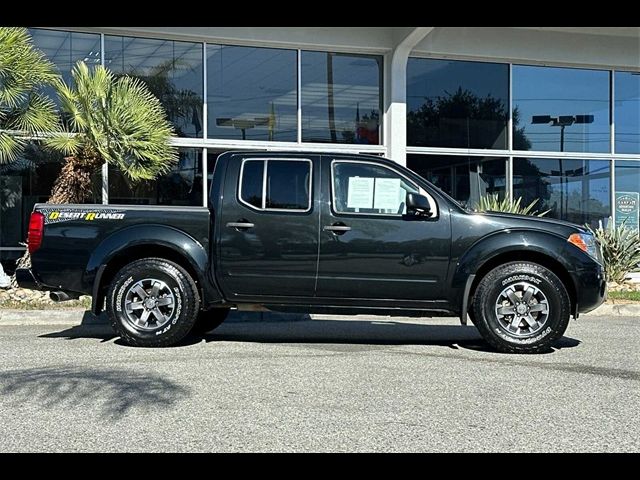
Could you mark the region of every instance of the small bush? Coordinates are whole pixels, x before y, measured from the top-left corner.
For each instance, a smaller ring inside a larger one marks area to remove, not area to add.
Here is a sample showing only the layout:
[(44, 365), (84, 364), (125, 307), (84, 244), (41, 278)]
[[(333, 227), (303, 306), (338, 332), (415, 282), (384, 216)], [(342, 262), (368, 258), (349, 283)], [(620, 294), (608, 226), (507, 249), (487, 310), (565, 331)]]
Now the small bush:
[(538, 200), (533, 201), (531, 204), (525, 207), (521, 206), (522, 198), (514, 200), (507, 198), (500, 200), (498, 193), (493, 195), (489, 195), (481, 198), (476, 211), (483, 212), (494, 212), (543, 217), (547, 215), (550, 211), (543, 212), (541, 213), (534, 209), (538, 203)]
[(610, 218), (606, 229), (601, 222), (596, 230), (588, 226), (587, 227), (597, 238), (602, 247), (605, 267), (608, 282), (623, 283), (629, 274), (640, 270), (640, 235), (635, 231), (628, 228), (623, 224), (622, 226), (616, 226)]

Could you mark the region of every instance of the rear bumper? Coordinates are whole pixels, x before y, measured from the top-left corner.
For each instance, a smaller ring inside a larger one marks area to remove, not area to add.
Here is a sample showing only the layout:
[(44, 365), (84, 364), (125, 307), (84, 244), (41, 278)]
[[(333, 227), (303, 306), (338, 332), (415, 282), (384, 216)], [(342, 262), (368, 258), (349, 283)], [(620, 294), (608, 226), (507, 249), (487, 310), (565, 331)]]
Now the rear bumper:
[(605, 273), (602, 266), (594, 262), (594, 266), (590, 268), (577, 271), (572, 274), (576, 288), (577, 298), (577, 313), (588, 313), (598, 308), (606, 301), (607, 293), (607, 287)]
[(16, 275), (16, 279), (20, 288), (32, 290), (36, 290), (41, 291), (45, 290), (44, 286), (38, 281), (33, 273), (30, 269), (17, 269), (15, 273)]

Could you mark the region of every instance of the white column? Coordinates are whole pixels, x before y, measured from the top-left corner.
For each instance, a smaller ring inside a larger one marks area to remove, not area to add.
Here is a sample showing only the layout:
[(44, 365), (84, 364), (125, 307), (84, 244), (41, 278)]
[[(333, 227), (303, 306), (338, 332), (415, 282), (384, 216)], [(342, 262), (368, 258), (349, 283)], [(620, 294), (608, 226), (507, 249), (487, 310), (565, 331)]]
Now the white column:
[(406, 92), (407, 86), (407, 66), (409, 55), (416, 45), (428, 36), (435, 27), (414, 27), (395, 48), (388, 61), (386, 70), (387, 88), (385, 143), (387, 147), (389, 158), (402, 165), (406, 165), (407, 130), (406, 128), (407, 104)]

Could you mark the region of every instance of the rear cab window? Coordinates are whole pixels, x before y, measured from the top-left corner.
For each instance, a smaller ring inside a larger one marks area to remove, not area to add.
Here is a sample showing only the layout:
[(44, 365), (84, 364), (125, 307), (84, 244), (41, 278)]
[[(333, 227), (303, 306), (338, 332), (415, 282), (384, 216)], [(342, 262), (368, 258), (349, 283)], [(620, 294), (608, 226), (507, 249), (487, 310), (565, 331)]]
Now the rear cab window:
[(245, 159), (242, 165), (240, 175), (240, 185), (238, 196), (240, 203), (254, 210), (263, 211), (302, 213), (310, 212), (312, 208), (312, 179), (313, 165), (311, 160), (303, 159)]

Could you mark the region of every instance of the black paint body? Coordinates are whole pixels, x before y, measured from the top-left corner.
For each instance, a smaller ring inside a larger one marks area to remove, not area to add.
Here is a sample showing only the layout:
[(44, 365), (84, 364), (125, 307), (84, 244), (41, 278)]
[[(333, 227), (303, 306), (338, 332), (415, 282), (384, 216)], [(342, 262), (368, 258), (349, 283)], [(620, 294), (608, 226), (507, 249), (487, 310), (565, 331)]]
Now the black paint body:
[[(226, 153), (217, 160), (207, 208), (61, 206), (36, 205), (35, 210), (50, 215), (52, 211), (79, 213), (81, 218), (46, 224), (42, 247), (32, 255), (32, 272), (22, 271), (19, 278), (25, 286), (94, 296), (94, 311), (101, 311), (106, 290), (117, 270), (132, 260), (160, 256), (180, 263), (197, 279), (205, 309), (217, 306), (262, 307), (282, 311), (344, 313), (379, 313), (401, 315), (462, 315), (463, 306), (468, 304), (464, 291), (473, 294), (475, 284), (484, 273), (497, 265), (516, 260), (533, 260), (550, 268), (563, 280), (572, 298), (574, 313), (591, 311), (603, 303), (606, 291), (602, 264), (566, 241), (573, 233), (585, 233), (580, 227), (559, 221), (510, 215), (469, 213), (421, 177), (387, 160), (363, 155), (255, 153)], [(335, 213), (332, 208), (331, 165), (335, 159), (372, 163), (392, 168), (428, 192), (438, 204), (437, 218), (402, 217), (386, 218)], [(308, 213), (260, 212), (240, 203), (237, 194), (242, 161), (248, 159), (302, 159), (312, 161), (312, 207)], [(323, 228), (342, 224), (352, 229), (339, 236)], [(253, 228), (245, 230), (226, 227), (230, 223), (254, 224)], [(112, 213), (112, 218), (90, 220), (91, 214)]]

